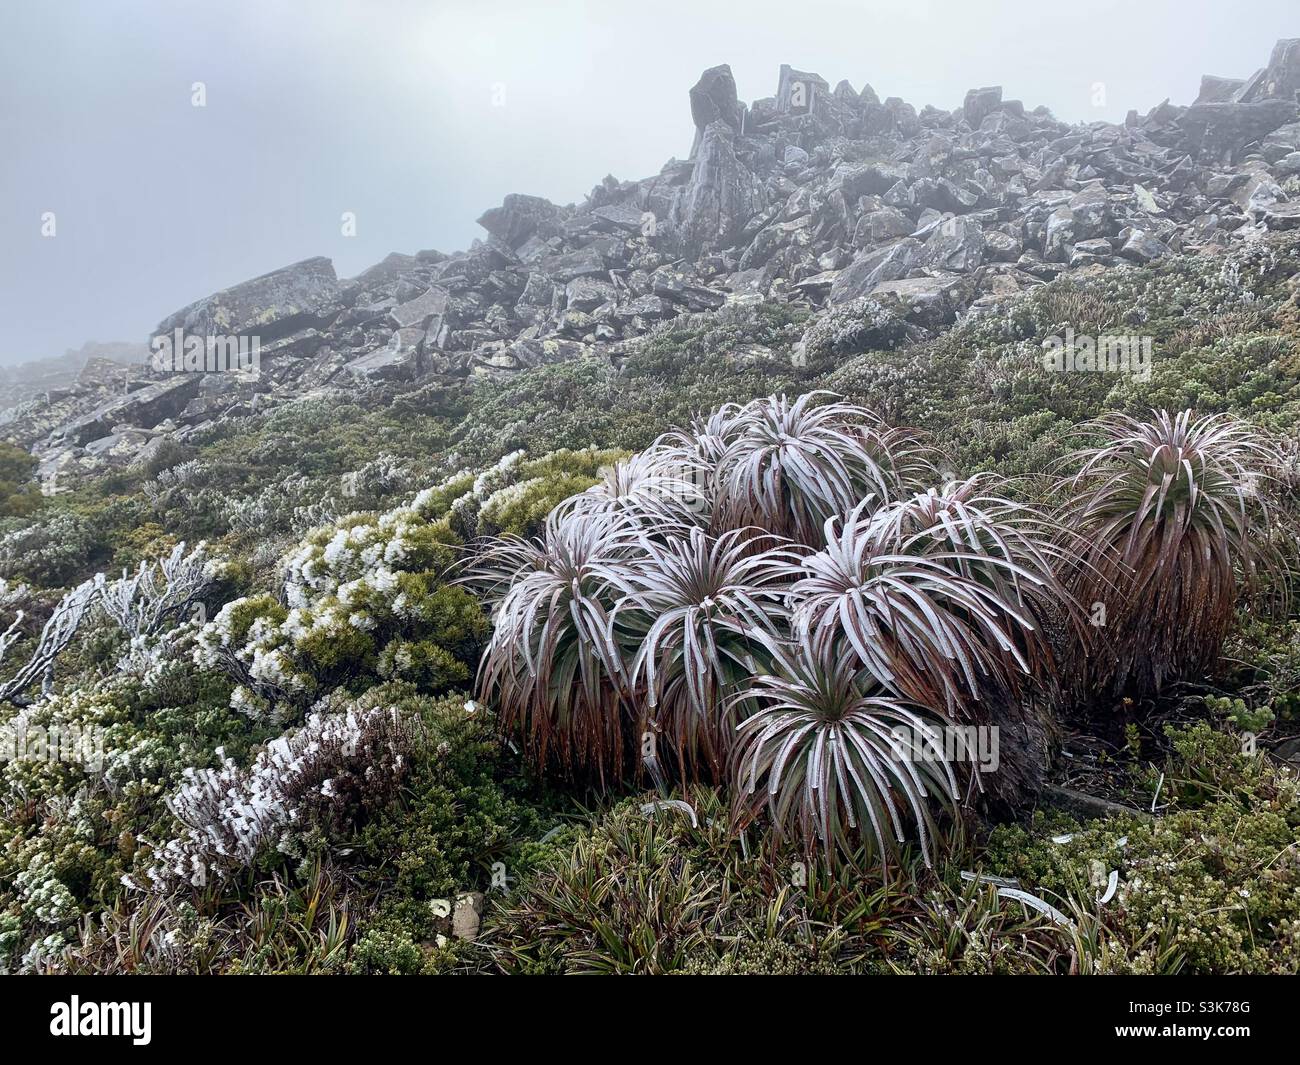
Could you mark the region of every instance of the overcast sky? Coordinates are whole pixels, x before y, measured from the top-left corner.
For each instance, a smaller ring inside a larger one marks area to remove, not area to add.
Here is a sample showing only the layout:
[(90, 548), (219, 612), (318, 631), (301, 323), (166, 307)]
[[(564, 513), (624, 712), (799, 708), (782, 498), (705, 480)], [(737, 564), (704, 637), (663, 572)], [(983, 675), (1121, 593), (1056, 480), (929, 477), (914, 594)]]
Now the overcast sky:
[[(1256, 0), (1248, 6), (1216, 0), (953, 0), (535, 0), (297, 0), (224, 0), (199, 5), (178, 0), (4, 0), (0, 37), (0, 362), (55, 354), (89, 340), (143, 340), (164, 315), (215, 290), (311, 255), (332, 256), (340, 276), (352, 276), (391, 251), (457, 250), (482, 233), (473, 220), (512, 190), (572, 203), (609, 172), (623, 180), (654, 174), (670, 156), (688, 154), (692, 131), (686, 92), (705, 67), (730, 62), (743, 99), (773, 95), (781, 62), (923, 105), (955, 108), (969, 87), (996, 83), (1031, 107), (1044, 103), (1066, 121), (1121, 120), (1128, 109), (1192, 101), (1202, 73), (1245, 77), (1264, 64), (1277, 37), (1300, 36), (1296, 0)], [(356, 214), (356, 236), (341, 235), (342, 213)], [(193, 107), (193, 83), (203, 82), (207, 106)], [(45, 213), (54, 214), (55, 236), (41, 235)], [(1105, 106), (1094, 105), (1094, 84), (1104, 83)]]

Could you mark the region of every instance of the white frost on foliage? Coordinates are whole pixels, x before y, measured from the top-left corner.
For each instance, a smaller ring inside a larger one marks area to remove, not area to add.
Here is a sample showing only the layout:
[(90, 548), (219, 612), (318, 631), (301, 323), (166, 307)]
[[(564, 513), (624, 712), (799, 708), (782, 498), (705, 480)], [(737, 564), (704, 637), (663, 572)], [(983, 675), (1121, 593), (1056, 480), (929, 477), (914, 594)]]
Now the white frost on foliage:
[(282, 845), (294, 832), (346, 818), (389, 799), (406, 770), (412, 735), (409, 724), (393, 709), (376, 707), (310, 716), (302, 729), (271, 741), (248, 768), (241, 768), (218, 748), (219, 768), (185, 769), (181, 789), (168, 799), (168, 807), (185, 830), (155, 852), (154, 861), (141, 881), (128, 877), (123, 880), (129, 887), (167, 892), (189, 885), (198, 888), (251, 865), (261, 851)]

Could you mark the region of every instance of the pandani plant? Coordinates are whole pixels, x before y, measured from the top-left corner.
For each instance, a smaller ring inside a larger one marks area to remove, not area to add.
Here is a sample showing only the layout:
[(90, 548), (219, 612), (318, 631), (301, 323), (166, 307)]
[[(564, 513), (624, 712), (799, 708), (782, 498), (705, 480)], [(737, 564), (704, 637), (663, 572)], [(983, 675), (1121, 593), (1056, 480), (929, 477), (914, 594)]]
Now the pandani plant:
[[(539, 768), (555, 767), (610, 786), (649, 766), (655, 779), (728, 781), (739, 823), (767, 815), (777, 835), (832, 855), (864, 846), (882, 862), (912, 837), (930, 857), (937, 818), (958, 809), (987, 783), (947, 757), (915, 759), (889, 742), (897, 728), (933, 741), (946, 727), (997, 726), (1004, 738), (993, 796), (1011, 798), (1037, 787), (1063, 691), (1088, 683), (1152, 691), (1217, 655), (1240, 592), (1280, 578), (1283, 568), (1264, 488), (1280, 461), (1271, 445), (1233, 418), (1158, 414), (1148, 423), (1113, 415), (1092, 426), (1106, 441), (1080, 454), (1069, 507), (1055, 514), (1015, 501), (1011, 484), (988, 475), (938, 482), (939, 457), (919, 435), (890, 427), (869, 411), (825, 393), (722, 407), (609, 471), (602, 483), (556, 508), (537, 541), (502, 539), (485, 552), (476, 574), (494, 605), (494, 632), (480, 669), (480, 689)], [(1099, 644), (1091, 608), (1099, 596), (1112, 605), (1109, 628)]]
[[(953, 766), (944, 757), (944, 718), (899, 699), (887, 683), (863, 666), (850, 645), (826, 630), (803, 630), (792, 643), (766, 637), (774, 671), (752, 678), (732, 699), (754, 704), (739, 726), (732, 797), (741, 824), (766, 808), (778, 840), (790, 836), (810, 853), (853, 854), (864, 844), (883, 867), (914, 834), (927, 865), (932, 861), (937, 807), (955, 809), (960, 790)], [(934, 757), (916, 757), (925, 750), (936, 753)]]
[(1101, 441), (1075, 452), (1065, 519), (1084, 547), (1067, 577), (1076, 598), (1089, 608), (1103, 643), (1081, 666), (1077, 685), (1086, 695), (1151, 697), (1175, 681), (1207, 669), (1218, 656), (1240, 599), (1287, 596), (1294, 542), (1284, 546), (1285, 534), (1267, 500), (1284, 461), (1274, 443), (1254, 427), (1226, 414), (1198, 415), (1188, 409), (1177, 414), (1156, 410), (1147, 422), (1118, 413), (1106, 415), (1083, 428)]

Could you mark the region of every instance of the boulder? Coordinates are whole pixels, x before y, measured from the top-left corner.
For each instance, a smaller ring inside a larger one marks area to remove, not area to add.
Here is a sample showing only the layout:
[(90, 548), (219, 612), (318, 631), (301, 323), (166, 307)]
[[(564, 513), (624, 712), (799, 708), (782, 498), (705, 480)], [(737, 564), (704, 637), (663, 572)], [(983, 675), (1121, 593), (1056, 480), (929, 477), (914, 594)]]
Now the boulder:
[(1264, 210), (1262, 218), (1263, 223), (1271, 230), (1285, 230), (1300, 229), (1300, 202), (1288, 202), (1274, 205)]
[(1230, 102), (1237, 98), (1236, 95), (1246, 83), (1244, 79), (1218, 77), (1211, 75), (1202, 75), (1199, 92), (1194, 104), (1205, 103)]
[(591, 312), (604, 303), (615, 301), (618, 291), (608, 282), (588, 277), (575, 278), (567, 284), (565, 291), (566, 307), (571, 310)]
[(683, 191), (677, 215), (683, 241), (688, 249), (697, 254), (732, 246), (749, 220), (764, 206), (763, 186), (736, 155), (735, 133), (726, 122), (716, 121), (704, 129), (689, 183)]
[(645, 225), (644, 211), (632, 204), (610, 204), (593, 209), (591, 216), (595, 227), (604, 232), (641, 233)]
[(942, 276), (905, 279), (883, 282), (875, 287), (871, 294), (872, 298), (886, 307), (894, 309), (906, 319), (932, 332), (937, 331), (952, 323), (957, 315), (968, 303), (972, 293), (969, 281), (960, 277)]
[(545, 198), (518, 194), (511, 194), (506, 196), (501, 206), (490, 209), (478, 219), (478, 224), (512, 250), (521, 246), (530, 238), (536, 235), (549, 236), (558, 230), (558, 209)]
[(118, 426), (126, 425), (142, 428), (151, 428), (166, 419), (176, 417), (197, 393), (205, 375), (197, 373), (179, 373), (109, 400), (87, 414), (76, 418), (53, 430), (50, 440), (81, 445), (109, 434)]
[(608, 273), (609, 265), (606, 253), (606, 246), (598, 241), (571, 252), (546, 257), (537, 263), (538, 269), (553, 281), (560, 284), (564, 284), (578, 277), (604, 275)]
[(961, 110), (965, 121), (973, 128), (978, 129), (986, 116), (999, 108), (1002, 102), (1002, 86), (994, 86), (968, 90)]
[(1254, 87), (1252, 99), (1278, 99), (1294, 103), (1300, 95), (1300, 39), (1280, 39), (1275, 45), (1268, 65)]
[(870, 294), (880, 283), (903, 278), (916, 267), (924, 252), (924, 245), (918, 240), (908, 237), (882, 248), (861, 253), (836, 279), (829, 293), (828, 302), (832, 304), (844, 303)]
[(737, 133), (741, 132), (743, 108), (738, 102), (735, 82), (729, 65), (722, 64), (704, 71), (699, 80), (689, 91), (692, 118), (696, 129), (696, 148), (704, 131), (711, 123), (721, 121)]
[(1178, 124), (1184, 135), (1183, 143), (1203, 157), (1220, 161), (1229, 161), (1236, 158), (1246, 146), (1260, 140), (1279, 127), (1296, 121), (1300, 110), (1294, 100), (1274, 99), (1269, 98), (1247, 103), (1228, 102), (1202, 103), (1191, 106), (1179, 117)]
[(370, 353), (346, 364), (346, 371), (358, 378), (377, 381), (412, 381), (422, 372), (421, 348), (426, 332), (420, 327), (406, 327), (396, 331), (386, 347)]
[(856, 247), (867, 247), (911, 234), (915, 228), (909, 217), (896, 207), (884, 206), (878, 210), (867, 213), (858, 219), (853, 236), (853, 242)]
[(801, 114), (813, 112), (819, 99), (830, 96), (830, 84), (819, 75), (794, 69), (783, 63), (780, 68), (776, 104), (779, 112)]
[(865, 351), (894, 349), (916, 336), (916, 332), (896, 306), (892, 308), (873, 298), (861, 297), (825, 310), (811, 321), (805, 330), (801, 342), (804, 359), (808, 365), (820, 365), (831, 359), (842, 359)]
[(340, 287), (331, 261), (323, 256), (305, 260), (220, 291), (185, 307), (162, 320), (156, 328), (154, 336), (169, 336), (179, 329), (187, 336), (255, 336), (265, 343), (309, 327), (324, 327), (341, 312)]
[(389, 312), (389, 317), (393, 325), (398, 329), (412, 327), (427, 328), (434, 318), (441, 318), (448, 308), (449, 294), (446, 289), (436, 286), (430, 286), (427, 290), (414, 299), (394, 307)]
[(1119, 255), (1132, 261), (1141, 263), (1148, 262), (1169, 254), (1170, 250), (1165, 244), (1147, 232), (1141, 229), (1132, 231), (1119, 251)]
[(946, 220), (935, 227), (926, 242), (922, 262), (925, 267), (943, 271), (968, 272), (977, 268), (983, 260), (985, 247), (983, 229), (977, 221), (963, 217), (954, 217)]

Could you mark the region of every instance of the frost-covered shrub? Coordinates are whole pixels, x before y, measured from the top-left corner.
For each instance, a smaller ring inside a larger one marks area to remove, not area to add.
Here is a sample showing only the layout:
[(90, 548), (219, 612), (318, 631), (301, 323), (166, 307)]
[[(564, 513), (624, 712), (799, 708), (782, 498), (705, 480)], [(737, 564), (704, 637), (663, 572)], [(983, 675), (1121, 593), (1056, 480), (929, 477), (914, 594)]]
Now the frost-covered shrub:
[(868, 297), (861, 297), (828, 309), (816, 317), (808, 326), (802, 339), (804, 359), (808, 366), (820, 366), (836, 359), (876, 350), (892, 350), (919, 336), (921, 332), (896, 310)]
[(93, 523), (76, 513), (62, 512), (15, 530), (0, 538), (0, 576), (10, 580), (18, 578), (43, 587), (56, 588), (74, 581), (106, 554)]
[(131, 638), (157, 635), (200, 600), (218, 575), (220, 564), (208, 555), (206, 543), (201, 542), (189, 553), (183, 540), (175, 546), (168, 556), (155, 562), (142, 562), (135, 574), (124, 573), (121, 578), (109, 582), (103, 573), (98, 576), (96, 586), (102, 610)]
[(491, 535), (508, 534), (523, 535), (539, 530), (550, 510), (563, 500), (583, 491), (597, 482), (602, 471), (616, 463), (625, 453), (616, 449), (561, 449), (531, 460), (524, 451), (514, 451), (478, 475), (461, 474), (445, 483), (429, 501), (455, 493), (448, 503), (448, 516), (452, 529), (465, 540)]
[(162, 797), (160, 779), (169, 772), (175, 756), (159, 738), (141, 733), (119, 692), (89, 688), (50, 696), (10, 717), (0, 728), (0, 911), (13, 916), (12, 927), (0, 932), (0, 970), (40, 970), (74, 937), (77, 923), (118, 892), (120, 841), (129, 836), (130, 820)]
[(251, 866), (262, 852), (272, 848), (291, 849), (293, 836), (314, 830), (335, 831), (390, 800), (408, 768), (407, 755), (413, 743), (409, 722), (388, 706), (352, 707), (341, 713), (313, 714), (301, 729), (272, 741), (246, 769), (227, 757), (217, 769), (186, 769), (182, 788), (168, 799), (168, 807), (183, 827), (182, 833), (159, 848), (143, 877), (124, 879), (127, 886), (172, 893), (188, 885), (201, 888)]
[[(313, 530), (281, 561), (282, 585), (279, 593), (245, 597), (226, 604), (198, 636), (195, 660), (203, 667), (221, 669), (237, 681), (231, 704), (255, 719), (288, 720), (321, 696), (341, 686), (357, 693), (380, 681), (409, 681), (428, 694), (467, 683), (487, 622), (476, 599), (452, 581), (466, 540), (501, 531), (528, 531), (559, 502), (596, 482), (598, 472), (620, 457), (619, 451), (588, 450), (555, 452), (536, 460), (515, 452), (480, 473), (460, 472), (417, 494), (408, 504), (381, 513), (356, 512)], [(372, 473), (379, 480), (396, 475), (386, 462)]]
[[(20, 706), (27, 701), (24, 693), (40, 681), (44, 690), (51, 688), (55, 663), (76, 635), (81, 623), (98, 595), (94, 580), (84, 582), (70, 591), (53, 607), (25, 664), (0, 684), (0, 702), (10, 701)], [(16, 613), (9, 626), (0, 636), (0, 661), (4, 658), (10, 647), (21, 638), (24, 614), (21, 610)]]
[(416, 473), (409, 464), (390, 454), (384, 453), (354, 471), (346, 474), (340, 480), (340, 493), (355, 509), (361, 507), (377, 507), (389, 500), (411, 491), (417, 484)]
[(155, 635), (134, 637), (116, 663), (119, 676), (132, 685), (141, 699), (164, 706), (185, 706), (193, 703), (198, 689), (201, 685), (200, 674), (194, 660), (195, 641), (203, 625), (196, 619), (191, 619)]
[(226, 470), (206, 458), (187, 461), (161, 471), (140, 487), (144, 498), (152, 507), (161, 526), (188, 538), (197, 539), (219, 535), (230, 528), (229, 515), (232, 497), (242, 494), (240, 482)]
[(430, 692), (467, 681), (476, 645), (487, 628), (480, 606), (467, 592), (447, 582), (458, 560), (461, 541), (438, 510), (445, 502), (431, 489), (407, 505), (381, 514), (357, 513), (314, 531), (283, 561), (283, 600), (268, 594), (239, 599), (225, 605), (199, 635), (195, 661), (204, 666), (223, 669), (239, 682), (231, 704), (253, 717), (287, 718), (340, 685), (358, 692), (382, 679), (408, 679)]
[(341, 509), (355, 509), (351, 507), (340, 507), (337, 500), (325, 490), (319, 479), (301, 475), (292, 475), (273, 481), (254, 496), (231, 496), (226, 500), (225, 515), (230, 529), (238, 533), (263, 538), (276, 531), (301, 533), (329, 520)]
[(116, 679), (103, 686), (81, 688), (47, 696), (32, 706), (23, 708), (0, 728), (0, 739), (7, 753), (17, 752), (17, 757), (6, 759), (0, 771), (0, 789), (8, 796), (41, 795), (66, 791), (77, 782), (92, 778), (114, 787), (128, 787), (143, 781), (162, 779), (174, 760), (158, 737), (141, 732), (127, 704), (132, 693), (126, 683)]

